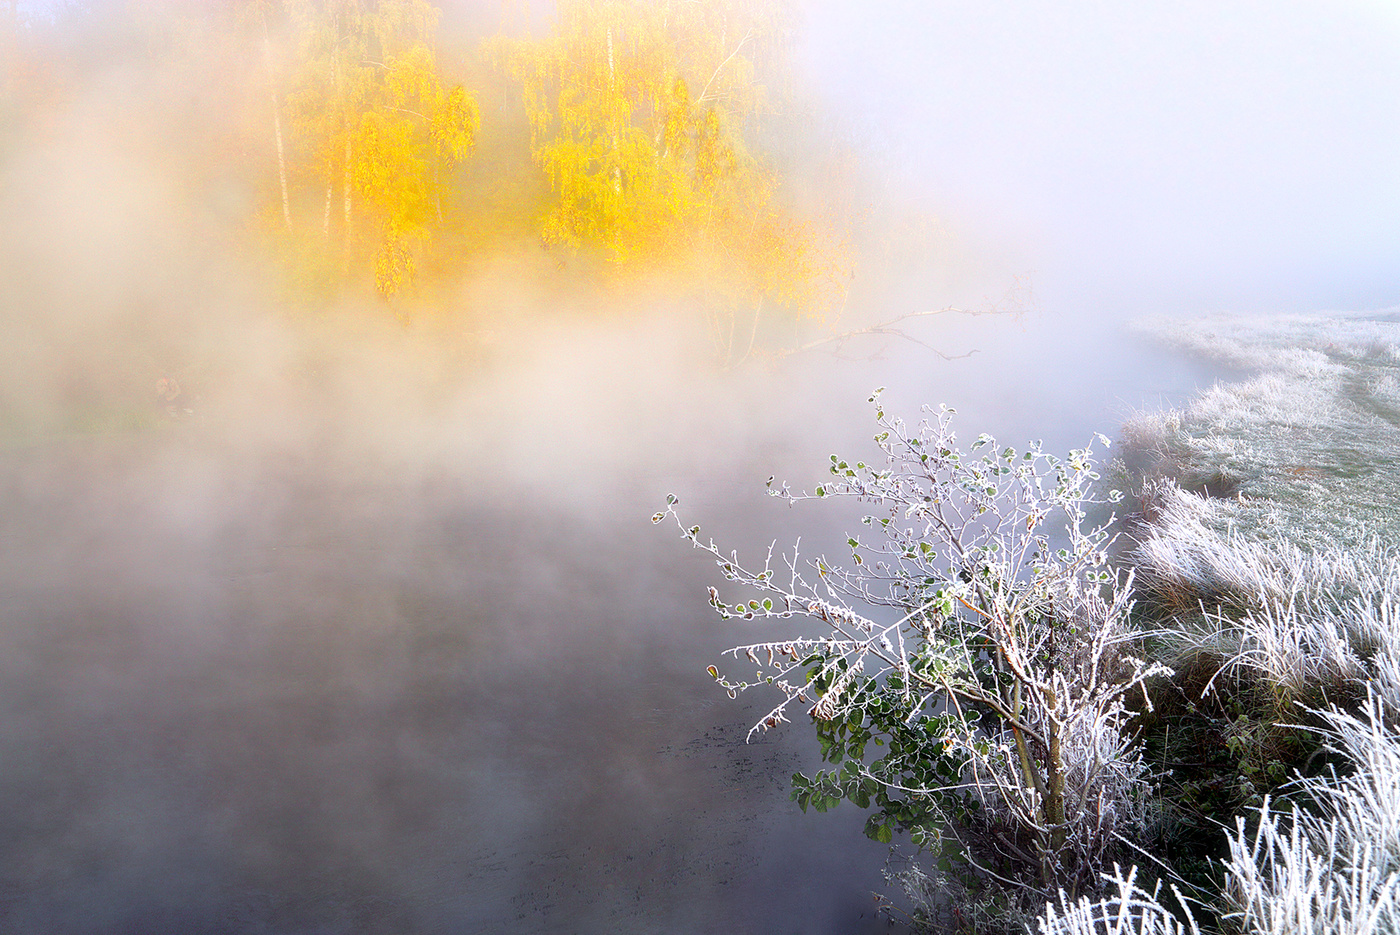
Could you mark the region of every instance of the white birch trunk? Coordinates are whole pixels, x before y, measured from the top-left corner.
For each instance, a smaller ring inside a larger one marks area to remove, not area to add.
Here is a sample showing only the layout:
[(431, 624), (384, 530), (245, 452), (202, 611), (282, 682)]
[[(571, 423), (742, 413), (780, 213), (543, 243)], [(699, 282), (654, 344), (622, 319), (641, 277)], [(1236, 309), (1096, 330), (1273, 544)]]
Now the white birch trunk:
[(333, 166), (328, 163), (327, 170), (328, 176), (325, 199), (323, 219), (323, 238), (328, 240), (330, 235), (330, 220), (332, 211), (333, 191)]
[(347, 126), (345, 145), (345, 155), (343, 189), (344, 233), (344, 266), (348, 272), (352, 246), (352, 185), (353, 181), (352, 172), (352, 140)]
[[(608, 79), (610, 93), (615, 91), (615, 77), (613, 43), (613, 34), (610, 25), (606, 30), (606, 38), (607, 58), (609, 74)], [(614, 164), (613, 171), (613, 186), (616, 194), (621, 195), (622, 185), (620, 167)], [(620, 146), (619, 134), (614, 119), (614, 126), (612, 140), (613, 151), (616, 159)]]
[(270, 84), (269, 88), (272, 108), (281, 192), (282, 206), (286, 228), (290, 233), (292, 229), (283, 138), (280, 122), (280, 109), (276, 89), (276, 83), (269, 37), (265, 17), (262, 22), (264, 34), (264, 55), (269, 75)]

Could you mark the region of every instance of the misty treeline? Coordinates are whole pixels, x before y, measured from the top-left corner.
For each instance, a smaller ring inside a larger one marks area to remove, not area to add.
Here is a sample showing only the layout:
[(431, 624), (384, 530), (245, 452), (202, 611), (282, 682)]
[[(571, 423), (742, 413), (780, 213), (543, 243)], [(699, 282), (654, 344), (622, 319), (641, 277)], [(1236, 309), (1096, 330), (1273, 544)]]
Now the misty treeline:
[[(222, 156), (242, 161), (259, 193), (249, 231), (285, 263), (289, 280), (305, 295), (371, 288), (406, 316), (406, 296), (452, 278), (483, 253), (527, 246), (554, 254), (556, 266), (606, 280), (668, 279), (708, 309), (715, 338), (728, 356), (748, 351), (767, 312), (820, 315), (841, 299), (848, 263), (840, 224), (788, 196), (763, 123), (784, 105), (790, 81), (785, 60), (792, 24), (780, 0), (560, 0), (551, 7), (509, 2), (444, 36), (441, 10), (424, 0), (246, 0), (232, 5), (169, 4), (149, 31), (166, 33), (161, 42), (201, 43), (243, 88), (234, 113), (208, 116), (237, 128)], [(45, 37), (99, 15), (127, 17), (99, 3), (69, 5), (53, 17), (26, 16), (12, 3), (2, 5), (6, 111), (44, 111), (62, 97), (62, 46)]]

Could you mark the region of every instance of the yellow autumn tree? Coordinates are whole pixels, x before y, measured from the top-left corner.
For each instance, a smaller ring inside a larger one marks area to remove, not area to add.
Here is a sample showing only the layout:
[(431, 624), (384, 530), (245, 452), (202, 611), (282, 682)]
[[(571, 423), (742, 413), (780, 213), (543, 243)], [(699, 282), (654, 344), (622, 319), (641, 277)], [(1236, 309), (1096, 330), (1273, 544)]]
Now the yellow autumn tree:
[(444, 204), (452, 199), (455, 168), (471, 155), (481, 121), (474, 98), (461, 85), (450, 85), (441, 78), (434, 49), (438, 10), (421, 0), (291, 0), (287, 12), (297, 38), (296, 77), (289, 101), (301, 161), (301, 178), (324, 189), (318, 227), (327, 250), (333, 240), (332, 221), (338, 219), (342, 269), (362, 261), (372, 264), (376, 289), (387, 298), (413, 283), (420, 258), (431, 248), (434, 232), (445, 223)]
[(713, 320), (727, 357), (742, 351), (735, 335), (739, 312), (751, 316), (749, 347), (765, 302), (811, 311), (819, 302), (831, 261), (814, 229), (780, 207), (775, 173), (750, 148), (751, 127), (767, 105), (769, 95), (758, 69), (765, 62), (775, 69), (781, 42), (781, 11), (774, 6), (738, 0), (557, 0), (554, 27), (545, 37), (496, 45), (498, 59), (522, 85), (534, 159), (549, 179), (555, 197), (540, 227), (545, 243), (599, 249), (614, 263), (633, 268), (684, 267), (705, 284), (720, 311)]
[(414, 257), (429, 246), (434, 228), (444, 223), (443, 195), (452, 170), (471, 154), (480, 119), (476, 104), (461, 86), (445, 88), (437, 74), (432, 51), (423, 43), (415, 43), (387, 57), (372, 103), (361, 115), (351, 144), (359, 157), (353, 161), (353, 179), (380, 233), (375, 262), (375, 281), (380, 292), (388, 297), (414, 279)]

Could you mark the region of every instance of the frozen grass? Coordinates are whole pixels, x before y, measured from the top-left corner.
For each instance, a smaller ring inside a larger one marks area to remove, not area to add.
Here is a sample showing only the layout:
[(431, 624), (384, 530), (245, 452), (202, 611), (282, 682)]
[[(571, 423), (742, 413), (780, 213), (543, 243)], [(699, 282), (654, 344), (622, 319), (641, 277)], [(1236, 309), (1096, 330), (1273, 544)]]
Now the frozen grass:
[(1248, 380), (1211, 387), (1183, 411), (1142, 416), (1130, 421), (1122, 433), (1128, 472), (1141, 480), (1170, 477), (1189, 490), (1236, 497), (1237, 504), (1209, 519), (1218, 529), (1229, 523), (1259, 535), (1354, 548), (1370, 535), (1400, 536), (1400, 518), (1394, 508), (1400, 497), (1400, 313), (1390, 312), (1361, 315), (1321, 315), (1150, 322), (1142, 327), (1160, 340), (1222, 364), (1250, 372)]
[(1058, 903), (1050, 902), (1032, 930), (1032, 935), (1198, 935), (1199, 929), (1188, 911), (1186, 923), (1179, 920), (1158, 901), (1159, 890), (1149, 893), (1136, 885), (1137, 867), (1131, 867), (1126, 875), (1116, 865), (1112, 874), (1105, 874), (1104, 879), (1116, 892), (1095, 901), (1085, 897), (1072, 902), (1062, 892)]
[(1222, 669), (1259, 678), (1290, 700), (1357, 697), (1364, 682), (1379, 684), (1390, 697), (1400, 698), (1400, 555), (1376, 536), (1349, 550), (1334, 546), (1310, 551), (1283, 539), (1261, 540), (1241, 533), (1219, 514), (1229, 509), (1229, 502), (1183, 491), (1169, 480), (1149, 483), (1150, 518), (1126, 556), (1136, 570), (1139, 591), (1155, 609), (1183, 623), (1194, 618), (1196, 625), (1178, 627), (1173, 663), (1183, 665), (1183, 656), (1206, 654), (1222, 658)]
[[(1136, 417), (1122, 431), (1123, 468), (1140, 507), (1121, 558), (1134, 570), (1141, 605), (1170, 633), (1161, 660), (1179, 672), (1204, 673), (1194, 686), (1212, 699), (1193, 698), (1226, 727), (1223, 739), (1259, 746), (1251, 755), (1264, 759), (1282, 750), (1283, 735), (1304, 733), (1279, 721), (1300, 720), (1344, 763), (1342, 774), (1299, 776), (1281, 789), (1294, 801), (1282, 810), (1265, 798), (1249, 820), (1238, 816), (1228, 842), (1221, 920), (1223, 931), (1265, 935), (1400, 933), (1400, 666), (1400, 555), (1392, 544), (1400, 537), (1400, 313), (1327, 315), (1155, 323), (1150, 330), (1172, 344), (1249, 373), (1241, 382), (1213, 386), (1186, 408)], [(1048, 905), (1032, 931), (1041, 935), (1196, 932), (1195, 919), (1172, 916), (1152, 894), (1137, 889), (1131, 872), (1115, 874), (1116, 897)]]
[(1229, 365), (1259, 372), (1243, 382), (1215, 385), (1184, 410), (1137, 417), (1123, 429), (1123, 461), (1140, 509), (1124, 558), (1136, 571), (1138, 590), (1155, 613), (1181, 625), (1173, 663), (1188, 668), (1187, 657), (1216, 659), (1220, 670), (1268, 687), (1284, 706), (1298, 698), (1313, 704), (1360, 699), (1368, 680), (1389, 697), (1400, 698), (1400, 638), (1395, 629), (1400, 606), (1400, 556), (1387, 544), (1400, 534), (1400, 311), (1367, 314), (1228, 318), (1152, 323), (1149, 330), (1169, 343)]
[(1400, 735), (1385, 724), (1385, 712), (1394, 710), (1397, 698), (1370, 693), (1361, 718), (1333, 708), (1321, 713), (1333, 748), (1356, 767), (1350, 775), (1300, 780), (1301, 789), (1319, 804), (1315, 812), (1295, 808), (1287, 814), (1262, 806), (1257, 830), (1250, 834), (1241, 818), (1231, 839), (1226, 897), (1235, 909), (1231, 916), (1243, 931), (1281, 935), (1334, 933), (1341, 935), (1400, 932)]
[(1243, 371), (1269, 371), (1314, 372), (1334, 366), (1345, 366), (1348, 359), (1390, 356), (1392, 363), (1400, 360), (1392, 351), (1400, 311), (1400, 307), (1378, 311), (1257, 316), (1211, 316), (1197, 319), (1157, 318), (1144, 319), (1136, 324), (1137, 330), (1191, 353)]
[[(1228, 929), (1249, 935), (1378, 935), (1400, 931), (1400, 736), (1385, 720), (1400, 698), (1371, 691), (1359, 717), (1336, 708), (1310, 711), (1324, 722), (1330, 746), (1353, 766), (1349, 774), (1300, 779), (1296, 784), (1298, 796), (1315, 804), (1313, 809), (1276, 810), (1265, 800), (1253, 831), (1241, 817), (1229, 839), (1225, 898)], [(1084, 899), (1049, 904), (1031, 932), (1036, 935), (1193, 935), (1199, 931), (1188, 910), (1185, 922), (1171, 914), (1158, 898), (1160, 891), (1149, 893), (1135, 886), (1136, 867), (1124, 875), (1117, 867), (1110, 880), (1118, 893), (1096, 901)]]
[[(1277, 721), (1302, 719), (1348, 767), (1345, 775), (1300, 776), (1283, 788), (1296, 803), (1278, 810), (1265, 797), (1254, 821), (1239, 817), (1227, 841), (1225, 930), (1264, 935), (1400, 933), (1400, 704), (1400, 555), (1392, 544), (1400, 532), (1400, 319), (1394, 312), (1360, 316), (1327, 315), (1157, 323), (1150, 330), (1172, 344), (1254, 374), (1239, 383), (1215, 385), (1184, 410), (1137, 417), (1123, 429), (1124, 466), (1140, 509), (1123, 557), (1134, 570), (1142, 603), (1175, 631), (1163, 659), (1179, 671), (1206, 672), (1204, 693), (1217, 695), (1216, 710), (1236, 711), (1231, 729), (1280, 734), (1299, 732)], [(1117, 932), (1102, 913), (1096, 925), (1074, 927), (1064, 908), (1046, 914), (1041, 932)], [(1155, 900), (1136, 892), (1142, 920), (1153, 919)]]

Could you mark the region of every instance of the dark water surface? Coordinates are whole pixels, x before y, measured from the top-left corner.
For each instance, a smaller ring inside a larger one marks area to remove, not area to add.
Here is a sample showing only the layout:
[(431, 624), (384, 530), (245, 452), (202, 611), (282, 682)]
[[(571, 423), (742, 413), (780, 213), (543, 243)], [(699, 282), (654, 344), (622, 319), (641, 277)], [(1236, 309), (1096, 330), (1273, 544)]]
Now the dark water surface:
[(822, 358), (719, 375), (665, 354), (654, 372), (638, 366), (628, 326), (603, 334), (560, 333), (530, 360), (476, 376), (467, 367), (435, 403), (335, 399), (324, 411), (310, 389), (274, 419), (249, 406), (219, 405), (219, 386), (205, 385), (206, 410), (131, 431), (57, 435), (7, 447), (0, 462), (0, 931), (56, 933), (886, 932), (872, 901), (888, 849), (863, 838), (857, 809), (801, 816), (787, 800), (787, 776), (814, 760), (801, 725), (746, 746), (743, 733), (764, 700), (729, 702), (703, 672), (723, 648), (754, 634), (711, 618), (704, 591), (718, 576), (669, 529), (647, 523), (668, 491), (719, 540), (747, 550), (799, 536), (837, 537), (851, 516), (785, 510), (761, 494), (769, 473), (810, 485), (831, 451), (867, 453), (872, 424), (863, 396), (881, 382), (899, 411), (942, 399), (959, 406), (964, 437), (991, 430), (1018, 444), (1035, 434), (1053, 448), (1080, 444), (1136, 407), (1171, 400), (1205, 375), (1112, 336), (1068, 378), (1045, 324), (989, 321), (952, 337), (986, 346), (972, 361), (942, 362), (917, 349), (892, 348), (884, 361), (851, 363)]

